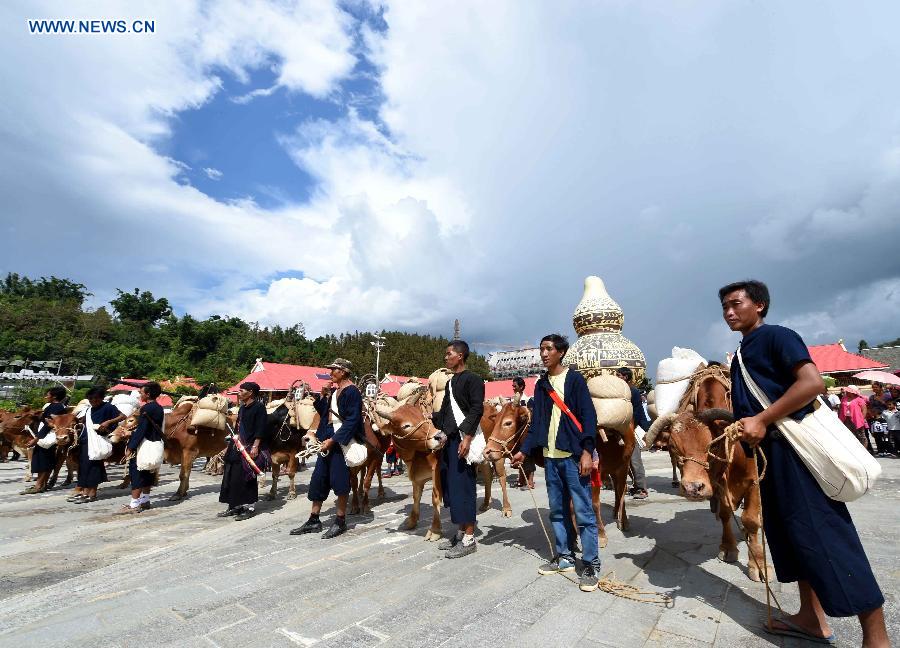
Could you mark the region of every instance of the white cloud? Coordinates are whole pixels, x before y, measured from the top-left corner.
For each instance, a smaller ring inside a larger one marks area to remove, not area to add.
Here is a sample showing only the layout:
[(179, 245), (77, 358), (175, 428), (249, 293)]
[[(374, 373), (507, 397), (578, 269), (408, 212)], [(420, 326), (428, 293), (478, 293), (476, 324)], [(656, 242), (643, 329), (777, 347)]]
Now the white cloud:
[[(386, 2), (386, 33), (362, 29), (379, 69), (384, 127), (350, 112), (337, 120), (307, 120), (281, 129), (284, 149), (317, 182), (308, 202), (264, 210), (249, 196), (222, 203), (183, 183), (186, 166), (161, 154), (173, 119), (221, 91), (228, 74), (249, 83), (252, 70), (271, 69), (272, 79), (231, 99), (239, 104), (263, 96), (298, 93), (347, 102), (340, 84), (355, 73), (357, 23), (333, 2), (234, 2), (131, 3), (128, 10), (157, 19), (157, 33), (143, 38), (37, 38), (25, 34), (23, 16), (59, 13), (54, 3), (0, 6), (4, 87), (14, 89), (0, 106), (0, 191), (11, 228), (7, 248), (30, 250), (27, 243), (42, 238), (42, 260), (30, 253), (0, 260), (3, 269), (74, 276), (99, 295), (132, 282), (166, 295), (195, 314), (231, 313), (266, 323), (303, 321), (310, 332), (397, 326), (443, 332), (460, 316), (466, 336), (519, 341), (556, 329), (567, 332), (584, 275), (600, 274), (626, 314), (626, 334), (644, 349), (652, 366), (676, 344), (718, 353), (734, 345), (719, 317), (716, 288), (742, 276), (760, 276), (773, 288), (773, 315), (817, 337), (889, 337), (890, 321), (836, 295), (868, 294), (900, 276), (896, 245), (900, 154), (894, 107), (900, 103), (900, 87), (883, 80), (897, 77), (900, 47), (893, 31), (895, 6), (863, 9), (837, 2), (823, 12), (776, 1), (741, 5), (585, 4)], [(90, 13), (121, 13), (120, 3), (94, 3)], [(304, 279), (271, 278), (300, 271)]]
[(207, 177), (212, 180), (216, 180), (216, 181), (221, 179), (223, 175), (222, 171), (214, 168), (209, 167), (205, 167), (203, 170)]
[(824, 309), (798, 313), (785, 319), (783, 324), (798, 331), (808, 344), (831, 344), (842, 338), (848, 350), (855, 352), (859, 340), (863, 339), (873, 345), (896, 339), (900, 334), (896, 325), (900, 320), (900, 278), (893, 278), (874, 282), (835, 294), (823, 303)]

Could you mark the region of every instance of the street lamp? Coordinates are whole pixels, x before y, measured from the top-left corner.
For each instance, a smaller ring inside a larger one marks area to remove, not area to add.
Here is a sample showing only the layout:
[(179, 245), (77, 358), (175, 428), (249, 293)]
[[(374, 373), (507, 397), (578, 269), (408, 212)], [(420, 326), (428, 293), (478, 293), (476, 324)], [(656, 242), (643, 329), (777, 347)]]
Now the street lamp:
[(377, 382), (380, 382), (379, 372), (380, 366), (380, 351), (385, 345), (384, 341), (386, 338), (376, 334), (372, 334), (376, 341), (371, 341), (370, 344), (376, 348), (376, 369), (375, 376)]

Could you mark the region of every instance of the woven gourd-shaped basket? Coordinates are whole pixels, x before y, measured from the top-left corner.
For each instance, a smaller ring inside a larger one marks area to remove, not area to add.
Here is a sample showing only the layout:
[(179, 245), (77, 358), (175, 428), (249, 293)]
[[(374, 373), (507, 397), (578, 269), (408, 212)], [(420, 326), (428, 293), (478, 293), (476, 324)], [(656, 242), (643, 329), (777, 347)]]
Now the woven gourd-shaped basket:
[(587, 378), (602, 375), (613, 375), (620, 367), (629, 367), (634, 375), (634, 383), (638, 384), (644, 379), (646, 372), (646, 361), (642, 352), (635, 344), (622, 335), (624, 320), (624, 314), (620, 306), (608, 294), (601, 278), (594, 276), (590, 276), (585, 279), (584, 293), (573, 314), (573, 325), (578, 336), (577, 340), (571, 347), (563, 362), (575, 366)]

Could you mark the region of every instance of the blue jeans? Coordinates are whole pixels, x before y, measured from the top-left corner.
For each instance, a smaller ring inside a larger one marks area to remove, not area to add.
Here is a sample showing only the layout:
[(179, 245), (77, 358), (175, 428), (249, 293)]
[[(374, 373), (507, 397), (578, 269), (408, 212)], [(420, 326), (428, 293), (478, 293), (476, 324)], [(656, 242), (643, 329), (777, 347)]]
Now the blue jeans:
[(574, 553), (572, 549), (574, 545), (575, 531), (572, 524), (568, 505), (570, 501), (574, 503), (574, 510), (583, 549), (583, 562), (599, 569), (601, 562), (599, 557), (597, 524), (591, 501), (590, 476), (579, 476), (578, 464), (573, 457), (562, 459), (544, 458), (545, 478), (550, 509), (550, 519), (555, 538), (555, 551), (557, 555), (567, 557), (574, 563)]

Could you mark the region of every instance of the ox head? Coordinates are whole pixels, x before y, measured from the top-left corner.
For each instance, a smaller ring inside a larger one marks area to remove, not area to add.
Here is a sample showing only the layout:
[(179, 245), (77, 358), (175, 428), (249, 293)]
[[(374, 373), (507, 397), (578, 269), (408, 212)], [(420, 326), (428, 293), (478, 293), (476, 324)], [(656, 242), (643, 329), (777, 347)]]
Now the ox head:
[(74, 442), (83, 425), (79, 420), (73, 408), (68, 408), (66, 412), (56, 415), (51, 415), (48, 420), (48, 424), (56, 436), (57, 442), (59, 446)]
[(516, 401), (503, 405), (494, 421), (483, 455), (487, 461), (493, 462), (515, 453), (525, 437), (530, 420), (530, 415), (527, 407), (519, 406)]
[(680, 486), (682, 494), (690, 500), (703, 500), (711, 498), (714, 494), (711, 476), (708, 449), (722, 422), (729, 423), (734, 421), (733, 414), (727, 410), (713, 409), (696, 414), (689, 412), (664, 416), (653, 422), (646, 438), (647, 444), (653, 448), (658, 449), (666, 447), (681, 468), (681, 479)]
[(377, 430), (381, 435), (394, 435), (395, 441), (404, 442), (416, 446), (423, 451), (435, 451), (441, 449), (447, 441), (446, 434), (436, 429), (431, 421), (416, 404), (407, 402), (391, 409), (380, 403), (376, 405), (375, 410), (378, 417), (382, 421)]

